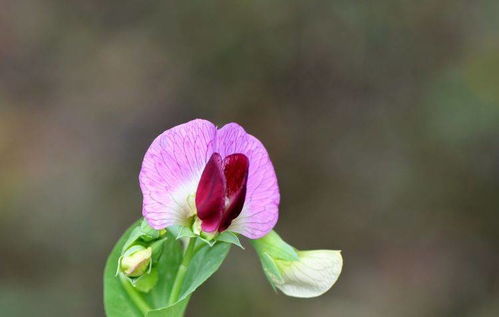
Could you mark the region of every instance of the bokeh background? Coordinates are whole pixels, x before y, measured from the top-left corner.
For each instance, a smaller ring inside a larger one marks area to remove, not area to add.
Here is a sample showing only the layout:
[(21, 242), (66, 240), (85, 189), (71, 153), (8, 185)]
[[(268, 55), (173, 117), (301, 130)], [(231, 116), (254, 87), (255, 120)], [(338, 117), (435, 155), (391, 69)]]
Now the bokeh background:
[(199, 116), (220, 124), (236, 120), (265, 143), (276, 167), (282, 193), (281, 214), (277, 229), (295, 247), (343, 249), (345, 268), (335, 288), (317, 299), (301, 300), (274, 294), (261, 272), (260, 265), (250, 246), (244, 251), (234, 248), (223, 266), (193, 297), (187, 316), (499, 316), (499, 18), (498, 0), (263, 1), (193, 1), (1, 0), (0, 13), (0, 316), (103, 316), (101, 275), (107, 254), (123, 231), (141, 215), (141, 196), (137, 179), (142, 157), (151, 142), (161, 131)]

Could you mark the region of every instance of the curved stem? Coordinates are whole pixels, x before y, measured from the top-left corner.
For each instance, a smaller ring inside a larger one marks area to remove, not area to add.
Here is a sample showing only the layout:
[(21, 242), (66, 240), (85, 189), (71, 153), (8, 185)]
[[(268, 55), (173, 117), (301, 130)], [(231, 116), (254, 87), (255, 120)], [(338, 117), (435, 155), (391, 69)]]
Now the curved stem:
[(189, 265), (195, 253), (195, 248), (196, 238), (190, 238), (187, 245), (186, 249), (184, 253), (182, 262), (178, 269), (172, 289), (170, 294), (169, 301), (169, 305), (171, 305), (177, 301), (179, 296), (182, 284)]
[(136, 306), (144, 315), (149, 311), (151, 310), (150, 306), (146, 303), (142, 296), (139, 294), (135, 288), (130, 282), (124, 275), (125, 274), (120, 273), (119, 275), (120, 281), (124, 289), (130, 298)]

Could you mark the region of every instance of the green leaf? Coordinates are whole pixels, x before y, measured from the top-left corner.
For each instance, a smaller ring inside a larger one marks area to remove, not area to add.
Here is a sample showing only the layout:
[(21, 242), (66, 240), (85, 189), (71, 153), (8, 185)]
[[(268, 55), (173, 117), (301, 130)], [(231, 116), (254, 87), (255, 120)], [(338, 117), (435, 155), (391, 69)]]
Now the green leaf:
[(104, 303), (106, 315), (109, 317), (143, 317), (142, 313), (139, 311), (131, 301), (126, 291), (122, 288), (120, 279), (115, 275), (118, 264), (118, 260), (121, 255), (121, 250), (123, 246), (133, 230), (139, 224), (139, 220), (135, 224), (130, 227), (120, 239), (113, 249), (106, 263), (104, 274)]
[(193, 258), (188, 268), (180, 294), (179, 301), (181, 301), (193, 292), (215, 272), (216, 272), (224, 260), (230, 250), (231, 244), (223, 242), (218, 242), (212, 247), (202, 247)]
[[(129, 241), (143, 234), (137, 235), (138, 229), (140, 229), (140, 221), (136, 221), (122, 236), (113, 249), (107, 260), (104, 275), (104, 304), (107, 317), (143, 317), (144, 315), (135, 305), (130, 297), (124, 288), (120, 278), (124, 279), (123, 283), (130, 283), (128, 278), (124, 277), (120, 274), (116, 277), (116, 273), (123, 247)], [(153, 309), (161, 309), (167, 307), (169, 295), (173, 282), (174, 278), (182, 259), (182, 248), (180, 244), (171, 233), (166, 233), (166, 239), (157, 240), (151, 244), (156, 248), (162, 246), (161, 256), (155, 259), (159, 261), (153, 263), (154, 267), (152, 271), (157, 270), (158, 276), (158, 280), (156, 284), (147, 294), (143, 293), (137, 294)], [(135, 291), (144, 290), (140, 285)], [(167, 315), (174, 317), (175, 315)]]
[(148, 296), (153, 308), (158, 309), (164, 308), (168, 306), (168, 301), (175, 277), (182, 259), (183, 250), (180, 241), (176, 240), (172, 234), (168, 232), (167, 239), (164, 243), (163, 251), (158, 263), (156, 265), (159, 277), (157, 284), (150, 292)]
[(149, 311), (146, 315), (146, 317), (170, 317), (183, 316), (190, 298), (190, 295), (183, 300), (179, 302), (178, 302), (174, 305), (165, 308)]
[[(143, 313), (137, 308), (132, 297), (142, 302), (142, 309), (146, 311), (145, 316), (150, 317), (182, 317), (192, 293), (218, 269), (230, 250), (231, 244), (219, 241), (211, 248), (198, 239), (196, 244), (197, 252), (192, 259), (185, 276), (178, 301), (174, 305), (168, 306), (168, 300), (179, 267), (182, 260), (183, 250), (180, 240), (176, 240), (176, 236), (169, 231), (158, 236), (160, 240), (140, 243), (162, 250), (156, 251), (160, 256), (155, 257), (152, 270), (150, 276), (138, 278), (133, 282), (137, 285), (136, 289), (122, 273), (115, 275), (124, 244), (132, 240), (142, 239), (141, 221), (138, 221), (128, 229), (115, 246), (107, 260), (104, 275), (104, 302), (107, 317), (145, 317)], [(157, 281), (153, 287), (155, 277), (153, 276), (157, 270)], [(133, 294), (131, 298), (126, 289)], [(140, 291), (150, 291), (145, 293)]]
[(148, 273), (144, 274), (141, 276), (137, 278), (133, 279), (131, 279), (132, 284), (140, 291), (146, 293), (148, 293), (156, 284), (158, 280), (158, 272), (156, 268), (154, 268)]
[(241, 248), (242, 249), (244, 249), (244, 247), (242, 246), (238, 237), (235, 233), (229, 231), (225, 231), (216, 237), (217, 242), (218, 241), (221, 241), (233, 244)]
[(153, 264), (158, 262), (163, 252), (165, 241), (168, 239), (166, 238), (166, 237), (153, 242), (150, 246), (152, 249), (152, 260)]

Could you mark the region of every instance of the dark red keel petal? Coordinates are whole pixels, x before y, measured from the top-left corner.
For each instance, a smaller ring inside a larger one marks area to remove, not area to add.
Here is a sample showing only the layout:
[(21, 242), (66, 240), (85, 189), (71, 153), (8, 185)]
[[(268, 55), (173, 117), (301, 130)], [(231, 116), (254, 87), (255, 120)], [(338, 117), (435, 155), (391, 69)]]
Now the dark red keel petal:
[(225, 178), (226, 189), (225, 196), (226, 194), (225, 209), (218, 230), (220, 232), (226, 230), (230, 225), (233, 219), (239, 216), (242, 210), (245, 201), (246, 193), (246, 188), (249, 166), (249, 159), (243, 154), (237, 153), (227, 156), (223, 161), (223, 171)]
[(223, 211), (225, 207), (225, 195), (226, 189), (221, 156), (217, 153), (213, 153), (202, 173), (201, 178), (196, 193), (195, 201), (197, 210), (197, 215), (202, 221), (202, 230), (206, 232), (213, 232), (218, 229), (223, 216)]

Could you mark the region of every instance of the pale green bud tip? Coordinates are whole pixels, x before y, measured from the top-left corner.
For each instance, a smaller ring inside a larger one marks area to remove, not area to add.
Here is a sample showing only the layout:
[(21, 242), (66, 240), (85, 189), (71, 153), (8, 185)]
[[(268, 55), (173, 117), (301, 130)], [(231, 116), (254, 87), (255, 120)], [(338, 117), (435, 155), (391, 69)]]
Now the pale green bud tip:
[(120, 266), (120, 270), (126, 275), (130, 277), (138, 277), (142, 275), (147, 272), (151, 263), (152, 252), (152, 248), (146, 248), (139, 245), (133, 246), (125, 252), (121, 260)]

